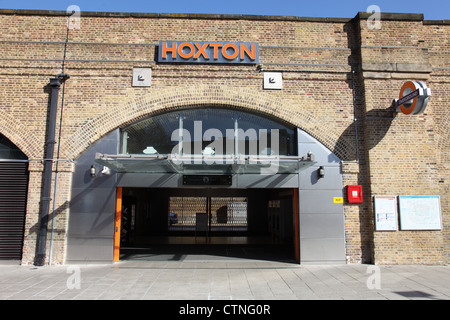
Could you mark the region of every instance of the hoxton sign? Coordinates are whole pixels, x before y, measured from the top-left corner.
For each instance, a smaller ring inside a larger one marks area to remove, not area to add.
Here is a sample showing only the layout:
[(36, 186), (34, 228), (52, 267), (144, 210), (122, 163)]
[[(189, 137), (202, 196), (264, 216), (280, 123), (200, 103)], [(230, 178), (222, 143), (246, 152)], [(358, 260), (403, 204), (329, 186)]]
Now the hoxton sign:
[(160, 41), (159, 45), (158, 62), (175, 63), (226, 63), (249, 64), (259, 64), (259, 45), (256, 43), (248, 43), (238, 42), (240, 43), (215, 41), (208, 42), (186, 41)]

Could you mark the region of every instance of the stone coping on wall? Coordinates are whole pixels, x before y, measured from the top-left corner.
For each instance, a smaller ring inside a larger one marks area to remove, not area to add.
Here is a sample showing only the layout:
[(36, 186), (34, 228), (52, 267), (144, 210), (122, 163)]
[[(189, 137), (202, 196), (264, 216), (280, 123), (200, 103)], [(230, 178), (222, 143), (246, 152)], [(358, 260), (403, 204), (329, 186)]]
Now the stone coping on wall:
[[(273, 15), (252, 15), (230, 14), (205, 14), (183, 13), (152, 13), (130, 12), (103, 12), (81, 11), (81, 16), (88, 17), (105, 17), (128, 18), (152, 18), (195, 19), (228, 20), (263, 20), (312, 22), (339, 23), (345, 23), (349, 22), (355, 18), (318, 17), (279, 16)], [(381, 20), (418, 21), (423, 21), (424, 24), (442, 24), (450, 25), (450, 20), (424, 20), (424, 15), (415, 13), (393, 13), (381, 12)], [(45, 10), (6, 9), (0, 9), (0, 15), (32, 15), (55, 16), (67, 16), (67, 11)], [(362, 12), (358, 12), (355, 19), (368, 19), (373, 13)]]

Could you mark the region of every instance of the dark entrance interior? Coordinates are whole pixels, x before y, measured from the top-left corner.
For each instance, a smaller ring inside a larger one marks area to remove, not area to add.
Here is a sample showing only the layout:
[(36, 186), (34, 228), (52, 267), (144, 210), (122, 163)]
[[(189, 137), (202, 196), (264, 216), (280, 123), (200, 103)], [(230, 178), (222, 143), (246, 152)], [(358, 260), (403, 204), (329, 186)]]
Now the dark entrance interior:
[(170, 260), (183, 260), (187, 257), (209, 257), (209, 259), (238, 258), (294, 262), (296, 261), (295, 248), (296, 236), (294, 210), (294, 189), (171, 189), (123, 188), (122, 202), (120, 246), (120, 260), (141, 260), (145, 261)]

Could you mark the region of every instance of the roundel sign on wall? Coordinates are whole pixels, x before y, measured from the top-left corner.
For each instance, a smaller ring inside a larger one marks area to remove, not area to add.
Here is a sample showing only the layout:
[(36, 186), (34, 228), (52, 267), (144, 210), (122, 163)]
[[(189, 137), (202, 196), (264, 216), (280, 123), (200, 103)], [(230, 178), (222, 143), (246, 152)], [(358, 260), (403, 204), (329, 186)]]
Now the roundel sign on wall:
[(429, 98), (431, 95), (431, 89), (427, 88), (426, 83), (419, 81), (407, 81), (402, 87), (400, 91), (399, 99), (394, 100), (396, 101), (397, 111), (403, 113), (407, 115), (415, 115), (420, 114), (424, 112), (427, 106)]

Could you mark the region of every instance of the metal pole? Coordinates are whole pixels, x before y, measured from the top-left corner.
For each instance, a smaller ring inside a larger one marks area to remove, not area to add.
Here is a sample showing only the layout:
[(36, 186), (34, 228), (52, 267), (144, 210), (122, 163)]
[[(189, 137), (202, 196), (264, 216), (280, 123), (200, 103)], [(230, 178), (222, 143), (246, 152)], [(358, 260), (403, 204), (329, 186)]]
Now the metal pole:
[(237, 158), (239, 153), (239, 140), (238, 123), (238, 119), (236, 115), (234, 126), (234, 135), (235, 147), (234, 154), (235, 158)]
[(356, 71), (352, 70), (352, 84), (353, 98), (354, 118), (355, 135), (356, 145), (356, 163), (360, 164), (359, 163), (359, 148), (358, 125), (358, 120), (356, 112), (356, 101), (355, 76), (355, 72)]
[(50, 110), (48, 130), (46, 154), (44, 161), (44, 179), (43, 192), (41, 202), (41, 208), (39, 226), (40, 224), (37, 253), (35, 263), (38, 266), (42, 266), (45, 264), (46, 252), (47, 230), (50, 200), (52, 171), (55, 141), (55, 134), (57, 110), (58, 96), (61, 83), (59, 78), (50, 78), (50, 85), (52, 89), (51, 94)]
[(56, 202), (58, 186), (58, 170), (56, 170), (55, 175), (55, 180), (53, 198), (53, 208), (51, 216), (51, 234), (50, 239), (49, 258), (49, 265), (52, 265), (53, 251), (54, 230), (54, 227), (56, 215)]
[(179, 145), (178, 152), (179, 156), (182, 156), (183, 154), (184, 141), (183, 140), (183, 117), (181, 113), (179, 116)]

